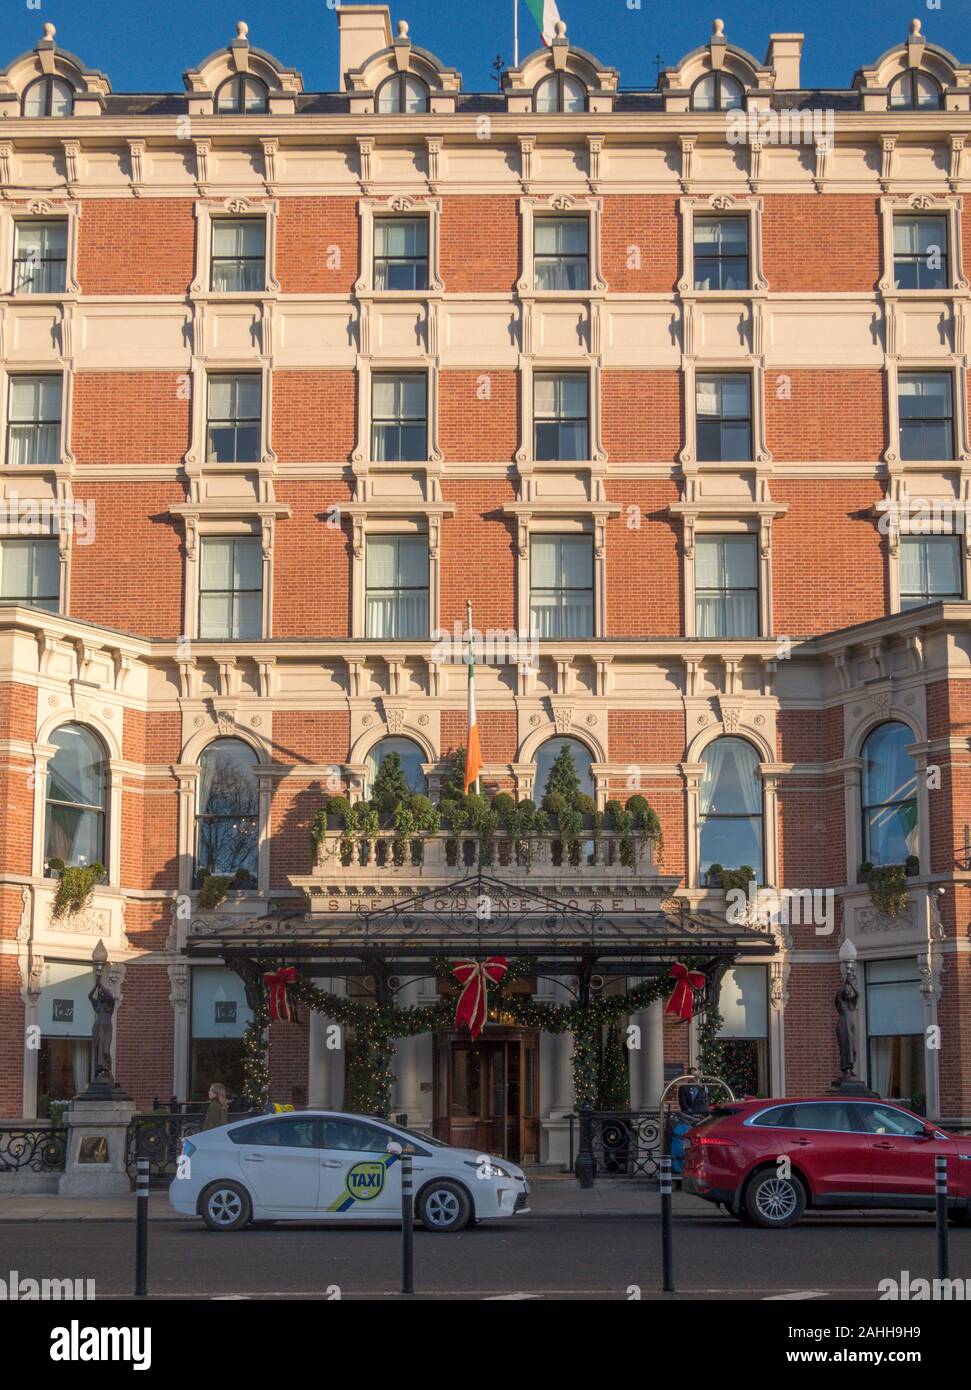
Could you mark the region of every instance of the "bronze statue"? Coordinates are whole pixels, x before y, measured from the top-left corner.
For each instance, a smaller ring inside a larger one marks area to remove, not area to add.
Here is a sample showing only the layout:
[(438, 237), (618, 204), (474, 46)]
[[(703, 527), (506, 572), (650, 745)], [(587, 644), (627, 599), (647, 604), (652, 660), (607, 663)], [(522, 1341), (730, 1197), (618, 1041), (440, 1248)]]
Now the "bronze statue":
[(841, 1075), (845, 1078), (854, 1078), (857, 1056), (856, 1011), (859, 994), (850, 978), (845, 978), (835, 996), (835, 1006), (837, 1013), (836, 1034), (839, 1051)]
[(95, 984), (88, 996), (94, 1010), (95, 1018), (92, 1030), (93, 1072), (94, 1078), (112, 1075), (111, 1049), (112, 1045), (113, 1015), (116, 1001), (115, 997), (102, 981), (99, 974)]

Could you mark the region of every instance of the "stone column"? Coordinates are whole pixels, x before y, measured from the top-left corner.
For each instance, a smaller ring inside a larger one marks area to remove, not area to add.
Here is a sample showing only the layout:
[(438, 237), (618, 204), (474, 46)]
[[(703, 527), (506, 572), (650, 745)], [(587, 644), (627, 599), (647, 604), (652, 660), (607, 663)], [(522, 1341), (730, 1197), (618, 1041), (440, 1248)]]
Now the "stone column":
[[(345, 1029), (323, 1013), (312, 1011), (310, 1017), (309, 1039), (308, 1106), (326, 1109), (338, 1109), (343, 1102), (345, 1072), (346, 1044)], [(329, 979), (321, 982), (321, 988), (330, 993), (343, 994), (347, 988), (343, 980)]]
[(656, 999), (638, 1015), (638, 1021), (642, 1027), (640, 1065), (640, 1104), (642, 1109), (656, 1109), (664, 1088), (663, 1014), (664, 999)]
[[(393, 1110), (407, 1114), (409, 1126), (422, 1123), (425, 1119), (421, 1081), (432, 1082), (432, 1038), (425, 1034), (397, 1039), (394, 1066), (396, 1080), (393, 1092)], [(401, 1007), (417, 1006), (432, 1001), (425, 993), (426, 980), (415, 980), (404, 986), (398, 993), (397, 999)]]
[[(573, 1036), (568, 1033), (555, 1034), (543, 1033), (540, 1040), (541, 1050), (541, 1076), (548, 1089), (540, 1098), (541, 1133), (546, 1143), (541, 1143), (541, 1161), (565, 1167), (569, 1160), (569, 1121), (565, 1117), (574, 1112), (574, 1097), (572, 1064)], [(556, 1004), (572, 1002), (572, 996), (560, 980), (549, 980), (549, 1002)], [(578, 1129), (574, 1123), (574, 1143), (578, 1142)]]

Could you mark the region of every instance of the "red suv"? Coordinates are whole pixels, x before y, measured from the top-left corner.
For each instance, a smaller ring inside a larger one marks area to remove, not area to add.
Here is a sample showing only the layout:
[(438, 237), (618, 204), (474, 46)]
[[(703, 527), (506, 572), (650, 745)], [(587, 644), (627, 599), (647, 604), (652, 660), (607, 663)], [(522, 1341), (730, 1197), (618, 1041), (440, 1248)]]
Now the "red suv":
[(935, 1200), (935, 1156), (947, 1155), (949, 1218), (962, 1226), (971, 1220), (971, 1138), (947, 1134), (921, 1117), (893, 1103), (878, 1100), (822, 1097), (801, 1099), (743, 1100), (713, 1107), (712, 1114), (686, 1136), (682, 1189), (725, 1207), (738, 1218), (765, 1227), (790, 1227), (807, 1208), (933, 1208)]

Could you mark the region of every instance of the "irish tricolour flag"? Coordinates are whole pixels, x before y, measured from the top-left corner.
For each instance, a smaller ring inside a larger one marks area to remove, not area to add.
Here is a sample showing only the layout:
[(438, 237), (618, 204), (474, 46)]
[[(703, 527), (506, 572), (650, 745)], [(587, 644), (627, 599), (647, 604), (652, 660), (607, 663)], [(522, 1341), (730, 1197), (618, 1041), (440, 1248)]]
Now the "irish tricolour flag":
[(477, 782), (481, 772), (483, 764), (477, 721), (474, 688), (474, 649), (472, 627), (472, 607), (470, 599), (467, 604), (469, 641), (468, 664), (468, 724), (464, 784), (465, 793), (468, 793), (469, 787)]
[(555, 35), (555, 25), (560, 19), (558, 8), (555, 0), (526, 0), (527, 7), (533, 16), (540, 30), (544, 43), (550, 45)]

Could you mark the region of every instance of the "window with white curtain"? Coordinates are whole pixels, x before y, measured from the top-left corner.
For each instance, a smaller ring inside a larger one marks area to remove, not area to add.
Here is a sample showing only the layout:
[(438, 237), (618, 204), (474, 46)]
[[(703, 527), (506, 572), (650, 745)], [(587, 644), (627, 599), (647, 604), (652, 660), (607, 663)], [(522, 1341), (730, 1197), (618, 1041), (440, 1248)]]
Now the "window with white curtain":
[(24, 117), (65, 117), (71, 115), (73, 110), (74, 88), (66, 81), (57, 77), (48, 75), (38, 79), (29, 85), (23, 94), (22, 109)]
[(913, 1103), (913, 1108), (923, 1111), (926, 1094), (924, 1062), (924, 1010), (916, 957), (865, 962), (866, 1011), (868, 1043), (869, 1085), (881, 1096)]
[(201, 544), (199, 615), (199, 638), (210, 640), (254, 639), (262, 637), (263, 617), (263, 566), (262, 543), (258, 537), (204, 537)]
[(533, 380), (534, 455), (537, 460), (580, 460), (589, 457), (589, 379), (586, 373), (537, 373)]
[(58, 375), (17, 375), (10, 376), (9, 384), (6, 458), (8, 463), (33, 466), (58, 463), (60, 456), (62, 378)]
[(366, 636), (370, 638), (409, 639), (423, 639), (429, 636), (429, 557), (427, 536), (423, 535), (368, 536), (366, 552)]
[(88, 729), (76, 724), (66, 724), (55, 730), (49, 741), (57, 750), (49, 762), (47, 772), (45, 837), (45, 863), (58, 858), (67, 866), (83, 867), (105, 862), (105, 825), (107, 798), (107, 762), (104, 749), (98, 737)]
[(429, 89), (421, 80), (407, 73), (396, 73), (382, 83), (377, 92), (376, 109), (378, 113), (385, 114), (403, 113), (408, 114), (427, 112), (429, 105)]
[(533, 98), (534, 110), (541, 113), (576, 112), (585, 110), (587, 103), (587, 88), (581, 80), (567, 73), (554, 73), (540, 81), (534, 89)]
[(692, 111), (724, 111), (741, 108), (743, 101), (743, 89), (741, 83), (729, 74), (720, 71), (705, 74), (692, 86), (690, 102)]
[(704, 768), (700, 789), (700, 839), (699, 870), (701, 882), (705, 882), (709, 870), (715, 863), (726, 869), (752, 868), (760, 882), (763, 874), (763, 815), (762, 788), (758, 770), (759, 759), (755, 748), (744, 739), (729, 736), (717, 739), (704, 750), (701, 760)]
[(949, 288), (947, 217), (919, 215), (896, 215), (893, 219), (894, 261), (894, 286), (899, 289), (938, 290)]
[(901, 538), (898, 552), (899, 570), (900, 606), (902, 611), (943, 600), (960, 600), (963, 596), (962, 562), (960, 538), (956, 536), (906, 537)]
[(753, 535), (702, 535), (695, 538), (696, 635), (700, 637), (738, 638), (759, 635), (758, 573), (757, 537)]
[(216, 95), (216, 113), (221, 114), (259, 114), (268, 111), (268, 87), (260, 79), (244, 74), (237, 74), (225, 81), (219, 88)]
[(379, 291), (424, 290), (428, 287), (429, 220), (426, 216), (402, 218), (376, 218), (374, 224), (374, 288)]
[(906, 460), (941, 460), (954, 458), (954, 424), (951, 374), (946, 372), (926, 372), (922, 373), (901, 373), (898, 378), (898, 397), (900, 456)]
[(423, 373), (376, 373), (372, 378), (371, 402), (372, 424), (372, 460), (377, 461), (419, 461), (427, 458), (428, 446), (427, 413), (427, 376)]
[(532, 634), (540, 639), (590, 638), (594, 636), (594, 599), (593, 538), (588, 535), (535, 535), (530, 540), (530, 626)]
[(694, 289), (704, 291), (730, 291), (747, 289), (749, 284), (749, 254), (748, 241), (749, 219), (745, 217), (696, 216), (693, 220)]
[(261, 377), (254, 373), (211, 375), (208, 380), (207, 445), (207, 462), (257, 462), (260, 457), (261, 409), (262, 387)]
[(862, 792), (864, 861), (880, 866), (904, 864), (908, 858), (918, 853), (918, 813), (916, 764), (907, 749), (916, 739), (908, 725), (891, 721), (880, 725), (869, 735), (863, 746)]
[(891, 110), (912, 110), (941, 109), (943, 104), (942, 90), (936, 80), (927, 74), (913, 69), (909, 69), (891, 82), (889, 90), (889, 106)]
[(66, 276), (68, 225), (66, 218), (18, 220), (15, 225), (14, 277), (13, 290), (15, 294), (44, 294), (61, 293), (65, 290)]
[(586, 290), (589, 286), (589, 220), (586, 216), (548, 217), (542, 216), (534, 220), (534, 276), (537, 290)]
[(700, 374), (696, 379), (696, 420), (697, 456), (699, 461), (743, 461), (752, 459), (751, 376), (741, 373)]
[(0, 603), (29, 605), (52, 612), (58, 612), (60, 593), (60, 558), (58, 540), (42, 539), (6, 540), (0, 542)]
[(264, 218), (222, 219), (216, 218), (212, 226), (211, 289), (221, 292), (256, 292), (265, 290), (265, 268), (266, 222)]

